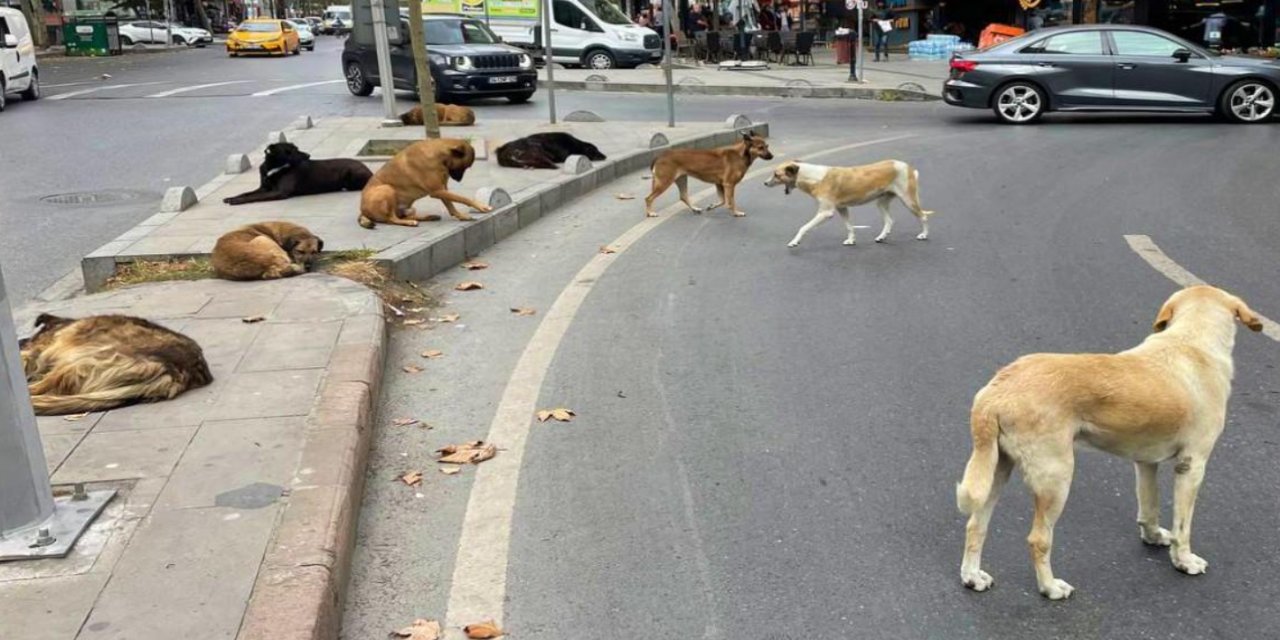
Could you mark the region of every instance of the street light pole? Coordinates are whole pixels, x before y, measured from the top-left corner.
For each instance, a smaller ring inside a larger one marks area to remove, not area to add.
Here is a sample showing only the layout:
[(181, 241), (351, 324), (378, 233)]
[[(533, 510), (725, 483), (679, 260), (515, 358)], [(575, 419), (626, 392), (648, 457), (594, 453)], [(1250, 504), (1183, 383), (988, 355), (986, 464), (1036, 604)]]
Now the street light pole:
[(668, 127), (675, 128), (675, 118), (672, 63), (671, 40), (671, 35), (673, 21), (671, 12), (672, 6), (670, 0), (663, 0), (663, 22), (660, 33), (662, 33), (664, 54), (663, 65), (667, 97)]
[(547, 86), (550, 124), (556, 124), (557, 120), (555, 98), (555, 91), (551, 34), (552, 0), (545, 0), (542, 4), (542, 33), (544, 49), (544, 66), (547, 76)]
[(865, 79), (865, 53), (863, 50), (863, 31), (864, 17), (863, 12), (866, 0), (857, 0), (857, 39), (855, 53), (856, 53), (857, 69), (856, 77), (858, 82), (863, 82)]
[(402, 125), (396, 112), (394, 80), (389, 50), (384, 0), (371, 0), (371, 6), (375, 48), (379, 73), (384, 111), (383, 127), (397, 127)]

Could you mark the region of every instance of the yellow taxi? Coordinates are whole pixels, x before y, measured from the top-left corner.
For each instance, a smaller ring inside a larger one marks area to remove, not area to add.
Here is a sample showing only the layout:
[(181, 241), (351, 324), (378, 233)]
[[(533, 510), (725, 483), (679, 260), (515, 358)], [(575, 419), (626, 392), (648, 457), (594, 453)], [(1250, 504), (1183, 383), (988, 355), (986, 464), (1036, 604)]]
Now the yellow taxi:
[(298, 31), (288, 21), (276, 19), (256, 18), (245, 21), (229, 34), (226, 45), (229, 56), (233, 57), (243, 54), (275, 54), (284, 55), (291, 54), (298, 55), (301, 49)]

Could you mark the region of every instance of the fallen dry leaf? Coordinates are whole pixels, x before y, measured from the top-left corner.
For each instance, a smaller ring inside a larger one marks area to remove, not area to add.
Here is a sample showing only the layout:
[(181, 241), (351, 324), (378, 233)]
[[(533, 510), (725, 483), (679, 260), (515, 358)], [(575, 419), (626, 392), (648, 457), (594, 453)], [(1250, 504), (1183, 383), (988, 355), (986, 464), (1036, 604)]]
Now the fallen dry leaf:
[(447, 464), (478, 464), (494, 457), (497, 451), (495, 446), (481, 441), (475, 441), (456, 445), (449, 445), (436, 451), (443, 456), (437, 461)]
[(419, 318), (412, 318), (410, 319), (406, 319), (401, 323), (405, 326), (410, 326), (423, 324), (425, 321)]
[(421, 353), (421, 357), (431, 359), (442, 357), (444, 355), (443, 351), (437, 350), (428, 350)]
[(400, 427), (411, 426), (419, 423), (420, 421), (414, 418), (403, 417), (393, 419), (392, 424), (395, 426)]
[(469, 262), (465, 262), (461, 264), (461, 267), (466, 270), (470, 270), (470, 271), (487, 269), (490, 266), (486, 263), (478, 261), (471, 261)]
[(83, 419), (90, 414), (87, 412), (83, 413), (66, 415), (63, 417), (64, 421), (73, 422), (79, 421)]
[(456, 466), (451, 466), (449, 467), (440, 467), (439, 470), (442, 473), (446, 475), (455, 475), (460, 473), (460, 468)]
[(480, 623), (465, 626), (463, 630), (469, 639), (476, 640), (486, 640), (500, 637), (506, 634), (492, 621), (487, 621)]
[(422, 472), (418, 471), (409, 471), (396, 478), (409, 486), (416, 486), (422, 482), (423, 476)]
[(615, 254), (617, 250), (613, 248), (606, 245), (600, 247), (599, 253), (604, 254)]
[(615, 193), (615, 198), (619, 200), (632, 200), (636, 198), (636, 196), (632, 194), (626, 193)]
[(453, 323), (460, 319), (460, 314), (453, 313), (451, 314), (446, 314), (435, 319), (438, 321), (444, 323)]
[(483, 289), (484, 285), (481, 283), (473, 281), (467, 281), (457, 284), (454, 288), (459, 291), (467, 291)]
[(257, 315), (259, 316), (255, 316), (243, 317), (242, 320), (243, 323), (256, 323), (264, 321), (266, 319), (265, 316)]
[(403, 371), (410, 374), (414, 374), (422, 372), (424, 369), (420, 366), (409, 364), (411, 365), (404, 365), (402, 368)]
[(439, 622), (432, 620), (418, 619), (410, 626), (391, 633), (392, 637), (406, 638), (409, 640), (439, 640), (442, 631)]
[(576, 414), (573, 410), (561, 407), (557, 408), (544, 410), (538, 410), (537, 415), (539, 422), (543, 422), (553, 418), (558, 421), (563, 422), (567, 422), (572, 421)]
[(510, 308), (510, 311), (515, 314), (521, 316), (531, 316), (536, 314), (536, 310), (531, 308), (521, 307), (517, 307), (513, 308)]

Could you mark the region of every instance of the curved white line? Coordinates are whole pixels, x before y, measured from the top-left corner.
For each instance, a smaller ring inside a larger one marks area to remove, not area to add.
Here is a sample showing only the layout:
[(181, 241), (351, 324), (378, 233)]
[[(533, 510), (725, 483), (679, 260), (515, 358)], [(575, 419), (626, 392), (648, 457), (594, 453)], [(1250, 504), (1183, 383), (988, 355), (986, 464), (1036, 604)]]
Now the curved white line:
[(249, 80), (236, 80), (186, 86), (146, 96), (146, 98), (164, 98), (180, 94), (199, 90), (214, 87), (249, 82)]
[[(528, 433), (543, 381), (560, 343), (585, 299), (615, 258), (684, 207), (678, 202), (662, 210), (662, 217), (648, 218), (632, 227), (608, 245), (617, 251), (613, 254), (596, 254), (574, 277), (547, 311), (514, 368), (493, 419), (486, 440), (502, 447), (502, 453), (477, 468), (458, 544), (446, 619), (450, 634), (468, 624), (491, 619), (501, 622), (503, 618), (511, 527), (519, 476)], [(810, 157), (829, 155), (851, 149), (916, 137), (908, 134), (818, 150), (804, 155)], [(744, 181), (770, 172), (771, 168), (763, 167), (744, 175)], [(708, 198), (715, 190), (705, 189), (694, 196), (695, 202)]]
[(251, 94), (252, 97), (262, 97), (269, 96), (289, 91), (316, 86), (342, 83), (346, 81), (342, 79), (305, 83), (281, 87), (274, 89), (259, 92)]

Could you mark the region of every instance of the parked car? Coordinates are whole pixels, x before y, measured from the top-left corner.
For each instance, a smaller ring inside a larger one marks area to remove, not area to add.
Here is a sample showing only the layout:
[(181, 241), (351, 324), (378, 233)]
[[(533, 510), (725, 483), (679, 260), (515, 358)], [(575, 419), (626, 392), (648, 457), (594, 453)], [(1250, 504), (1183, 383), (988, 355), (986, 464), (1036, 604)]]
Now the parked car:
[(4, 111), (6, 106), (6, 96), (10, 93), (19, 93), (24, 100), (37, 100), (40, 96), (39, 72), (30, 28), (22, 12), (16, 9), (0, 7), (0, 111)]
[(323, 25), (323, 19), (319, 17), (306, 17), (305, 20), (309, 23), (312, 33), (318, 35), (322, 32), (321, 29)]
[(335, 35), (341, 35), (350, 32), (353, 24), (352, 8), (348, 5), (333, 5), (327, 7), (322, 18), (322, 26), (321, 33)]
[(292, 23), (297, 30), (301, 47), (309, 51), (315, 51), (315, 35), (306, 19), (298, 18), (293, 19), (289, 19), (288, 22)]
[(239, 55), (260, 53), (286, 55), (291, 53), (295, 55), (300, 54), (301, 48), (298, 31), (290, 21), (277, 19), (258, 18), (244, 21), (228, 37), (226, 45), (229, 56), (234, 57)]
[[(427, 14), (423, 19), (429, 65), (434, 82), (437, 101), (464, 101), (469, 98), (484, 97), (504, 97), (515, 103), (529, 101), (536, 89), (537, 76), (531, 56), (520, 49), (503, 43), (482, 21), (458, 14)], [(346, 41), (342, 55), (343, 70), (349, 92), (358, 96), (369, 96), (375, 87), (383, 84), (377, 65), (374, 42), (364, 42), (358, 32)], [(406, 20), (399, 30), (403, 38), (391, 43), (391, 61), (394, 87), (416, 92), (418, 88), (413, 53), (409, 38), (409, 27)]]
[(943, 97), (949, 105), (992, 109), (1000, 121), (1017, 125), (1033, 122), (1049, 111), (1140, 111), (1216, 113), (1231, 121), (1241, 123), (1263, 123), (1274, 117), (1280, 84), (1280, 64), (1273, 60), (1220, 55), (1157, 29), (1128, 25), (1084, 25), (1040, 29), (982, 50), (955, 54), (950, 63), (950, 78), (944, 82)]
[(213, 42), (212, 34), (207, 30), (176, 24), (170, 26), (167, 22), (142, 20), (123, 23), (119, 23), (119, 32), (122, 44), (128, 46), (137, 43), (155, 43), (164, 44), (171, 33), (172, 38), (171, 43), (178, 45), (192, 45), (202, 47)]

